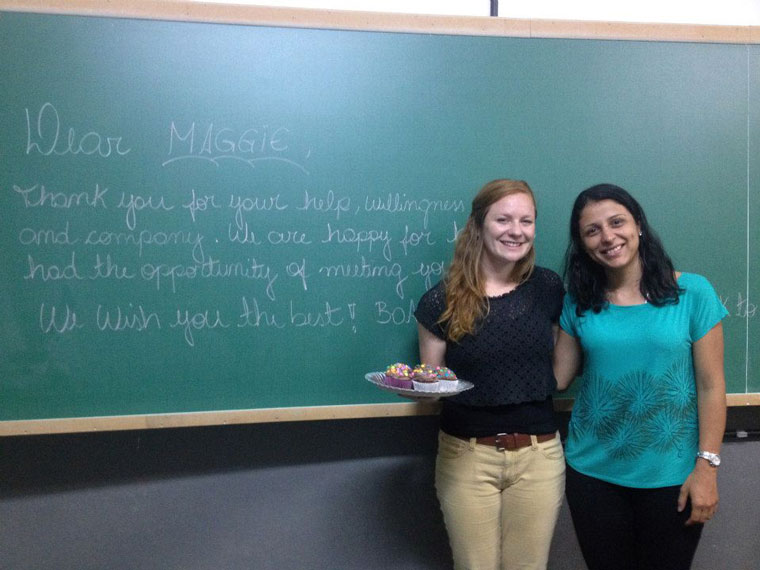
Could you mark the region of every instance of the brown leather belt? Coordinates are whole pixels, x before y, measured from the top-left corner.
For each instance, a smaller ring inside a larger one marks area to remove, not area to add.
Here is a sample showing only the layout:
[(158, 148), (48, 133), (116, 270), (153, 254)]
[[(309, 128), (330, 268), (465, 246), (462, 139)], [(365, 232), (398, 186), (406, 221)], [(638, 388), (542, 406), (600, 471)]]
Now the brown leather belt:
[[(495, 447), (498, 451), (507, 450), (514, 450), (530, 446), (532, 445), (531, 434), (517, 433), (508, 434), (502, 433), (493, 436), (481, 437), (476, 438), (476, 443)], [(556, 437), (556, 433), (550, 433), (546, 434), (539, 434), (535, 435), (537, 442), (544, 442), (552, 440)], [(470, 441), (470, 438), (459, 436), (454, 436), (465, 441)]]

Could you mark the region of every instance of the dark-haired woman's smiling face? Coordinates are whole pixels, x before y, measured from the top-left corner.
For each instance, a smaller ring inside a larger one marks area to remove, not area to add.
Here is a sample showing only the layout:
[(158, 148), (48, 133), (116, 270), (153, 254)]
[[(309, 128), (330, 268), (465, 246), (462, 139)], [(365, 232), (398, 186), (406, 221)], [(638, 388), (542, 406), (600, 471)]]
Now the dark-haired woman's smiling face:
[(612, 200), (602, 200), (597, 202), (590, 202), (582, 209), (579, 221), (579, 230), (581, 239), (586, 252), (592, 260), (609, 270), (617, 270), (627, 268), (632, 264), (639, 264), (638, 252), (640, 227), (629, 210), (621, 204)]

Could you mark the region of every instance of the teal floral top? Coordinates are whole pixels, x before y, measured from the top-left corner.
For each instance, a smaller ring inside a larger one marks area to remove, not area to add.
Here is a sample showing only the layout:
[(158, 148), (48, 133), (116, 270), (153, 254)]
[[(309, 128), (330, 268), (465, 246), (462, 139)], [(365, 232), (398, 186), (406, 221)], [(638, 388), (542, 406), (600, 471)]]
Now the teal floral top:
[(593, 477), (628, 487), (651, 488), (682, 484), (693, 468), (698, 444), (698, 418), (696, 384), (692, 355), (692, 344), (701, 338), (728, 314), (710, 283), (704, 277), (683, 272), (677, 281), (685, 291), (676, 304), (659, 307), (648, 304), (629, 306), (607, 305), (599, 314), (589, 310), (578, 318), (574, 300), (566, 295), (560, 322), (561, 329), (579, 340), (583, 353), (583, 371), (569, 426), (565, 458), (575, 470)]

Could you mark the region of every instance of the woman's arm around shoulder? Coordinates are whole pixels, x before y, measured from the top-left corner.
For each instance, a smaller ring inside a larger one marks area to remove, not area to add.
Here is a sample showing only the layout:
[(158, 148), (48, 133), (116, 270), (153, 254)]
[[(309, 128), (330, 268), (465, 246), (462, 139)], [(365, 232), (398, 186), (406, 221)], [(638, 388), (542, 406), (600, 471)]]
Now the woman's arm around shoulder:
[(581, 366), (582, 354), (579, 341), (574, 337), (559, 328), (555, 343), (553, 357), (553, 368), (558, 390), (564, 390), (568, 388), (579, 371)]

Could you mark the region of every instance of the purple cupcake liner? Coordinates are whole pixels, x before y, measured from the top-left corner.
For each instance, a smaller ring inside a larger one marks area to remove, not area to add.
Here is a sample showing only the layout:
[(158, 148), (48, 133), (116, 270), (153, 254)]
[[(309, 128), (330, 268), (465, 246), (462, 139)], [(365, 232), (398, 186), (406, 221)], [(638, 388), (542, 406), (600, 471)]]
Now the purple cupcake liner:
[(390, 376), (386, 375), (384, 378), (384, 383), (387, 385), (399, 388), (408, 389), (413, 389), (413, 381), (410, 379), (405, 379), (397, 378)]

